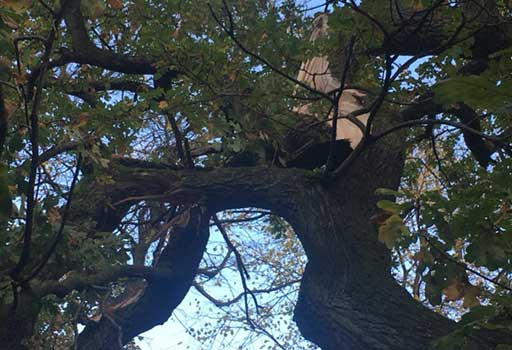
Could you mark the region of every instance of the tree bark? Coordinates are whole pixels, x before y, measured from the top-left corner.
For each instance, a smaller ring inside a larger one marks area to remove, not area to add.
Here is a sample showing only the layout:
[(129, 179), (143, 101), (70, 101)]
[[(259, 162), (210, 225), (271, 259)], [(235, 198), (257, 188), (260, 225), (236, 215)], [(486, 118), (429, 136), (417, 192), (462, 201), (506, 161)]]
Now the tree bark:
[(303, 192), (297, 215), (289, 219), (302, 242), (309, 260), (304, 275), (295, 312), (295, 319), (303, 335), (325, 350), (402, 349), (428, 349), (431, 341), (454, 330), (455, 324), (425, 308), (413, 299), (391, 276), (389, 252), (385, 246), (377, 240), (376, 231), (369, 219), (377, 211), (375, 189), (380, 188), (398, 188), (403, 162), (403, 151), (379, 145), (370, 149), (354, 164), (335, 189), (323, 188)]
[[(405, 158), (404, 133), (396, 133), (367, 148), (341, 176), (331, 182), (325, 182), (299, 191), (300, 195), (296, 197), (295, 210), (288, 212), (288, 219), (302, 243), (309, 260), (304, 273), (294, 317), (303, 335), (325, 350), (402, 349), (428, 349), (430, 342), (454, 329), (455, 324), (425, 308), (413, 299), (391, 276), (389, 250), (377, 238), (376, 230), (370, 222), (370, 217), (377, 212), (375, 191), (379, 188), (398, 189)], [(401, 119), (391, 113), (382, 113), (374, 130), (378, 131), (391, 125), (393, 119)]]

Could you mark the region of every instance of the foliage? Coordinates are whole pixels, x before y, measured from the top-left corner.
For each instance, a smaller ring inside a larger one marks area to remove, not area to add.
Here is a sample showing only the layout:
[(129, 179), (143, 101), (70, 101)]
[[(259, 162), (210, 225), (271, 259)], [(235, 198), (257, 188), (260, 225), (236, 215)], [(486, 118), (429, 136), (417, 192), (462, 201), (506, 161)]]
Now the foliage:
[[(386, 33), (396, 31), (396, 22), (370, 20), (393, 10), (386, 1), (361, 1), (360, 7), (345, 1), (332, 1), (328, 35), (314, 42), (308, 40), (313, 14), (302, 4), (291, 1), (212, 1), (208, 3), (186, 0), (82, 0), (80, 6), (91, 43), (105, 52), (136, 59), (140, 70), (109, 69), (81, 57), (65, 61), (77, 46), (59, 9), (66, 1), (0, 1), (0, 97), (8, 127), (0, 143), (0, 249), (0, 305), (11, 305), (18, 299), (16, 288), (29, 284), (36, 289), (48, 281), (68, 281), (78, 274), (92, 275), (117, 266), (155, 266), (174, 229), (186, 225), (189, 207), (145, 199), (133, 205), (107, 199), (102, 190), (115, 183), (111, 171), (119, 160), (131, 158), (169, 168), (227, 167), (239, 154), (249, 155), (254, 165), (277, 166), (287, 134), (297, 123), (296, 108), (308, 102), (315, 113), (324, 112), (332, 107), (318, 93), (300, 88), (294, 80), (302, 61), (324, 54), (333, 62), (347, 53), (344, 44), (352, 37), (355, 44), (349, 85), (363, 88), (370, 97), (379, 96), (390, 61), (396, 77), (386, 85), (385, 97), (373, 105), (394, 111), (419, 101), (415, 98), (431, 92), (436, 108), (407, 129), (407, 157), (400, 188), (378, 190), (380, 214), (372, 218), (380, 240), (392, 252), (394, 277), (417, 300), (441, 315), (460, 321), (461, 328), (434, 344), (441, 350), (463, 344), (469, 328), (512, 330), (512, 162), (510, 141), (512, 133), (512, 66), (510, 47), (489, 54), (486, 68), (475, 74), (461, 74), (474, 48), (475, 23), (459, 28), (462, 4), (458, 1), (445, 2), (432, 10), (434, 19), (442, 18), (441, 31), (455, 36), (445, 46), (428, 48), (412, 56), (406, 49), (392, 57), (381, 48), (407, 46), (408, 42), (387, 42)], [(219, 230), (209, 242), (193, 286), (203, 301), (196, 310), (201, 328), (188, 331), (203, 344), (251, 346), (309, 348), (290, 319), (306, 257), (290, 226), (280, 215), (252, 207), (222, 212)], [(60, 295), (58, 291), (37, 299), (33, 334), (27, 341), (33, 349), (70, 348), (76, 341), (81, 326), (109, 315), (107, 309), (140, 278), (127, 276)], [(470, 132), (491, 149), (487, 168), (476, 161), (466, 133)], [(403, 12), (415, 18), (435, 5), (430, 1), (403, 1)], [(238, 282), (240, 266), (238, 251), (248, 271), (250, 288), (266, 296), (253, 296)], [(127, 207), (114, 226), (100, 222), (111, 208), (121, 207)], [(462, 105), (469, 107), (479, 120), (463, 121), (459, 114)], [(220, 25), (234, 26), (235, 41)], [(510, 9), (504, 5), (498, 9), (509, 22)], [(211, 313), (212, 305), (224, 310), (225, 315)], [(226, 229), (234, 247), (220, 234)], [(30, 260), (22, 261), (29, 244)], [(229, 340), (216, 342), (219, 333)], [(342, 71), (339, 61), (332, 70)], [(122, 65), (112, 59), (106, 63)]]

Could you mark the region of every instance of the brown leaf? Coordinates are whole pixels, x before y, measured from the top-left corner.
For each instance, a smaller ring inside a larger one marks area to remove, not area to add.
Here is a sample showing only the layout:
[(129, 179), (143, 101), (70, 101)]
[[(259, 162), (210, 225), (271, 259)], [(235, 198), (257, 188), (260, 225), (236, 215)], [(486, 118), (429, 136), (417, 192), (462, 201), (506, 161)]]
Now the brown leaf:
[(478, 297), (481, 293), (481, 289), (479, 287), (471, 285), (466, 285), (464, 289), (465, 295), (464, 293), (464, 297), (463, 306), (466, 308), (470, 308), (481, 305), (479, 300)]
[(370, 223), (377, 225), (381, 225), (391, 216), (388, 212), (382, 211), (380, 211), (380, 212), (374, 215), (370, 218)]
[(163, 100), (159, 102), (158, 107), (158, 108), (162, 110), (168, 108), (168, 103), (164, 100)]
[(446, 300), (453, 301), (455, 301), (461, 299), (464, 295), (464, 286), (458, 278), (453, 278), (450, 284), (445, 288), (442, 291), (446, 298)]
[(50, 224), (54, 224), (61, 221), (61, 217), (60, 213), (56, 207), (52, 207), (48, 210), (47, 215), (48, 221)]
[(89, 113), (85, 112), (83, 112), (79, 114), (73, 126), (74, 128), (78, 128), (84, 126), (88, 123), (89, 117)]
[(109, 5), (114, 9), (118, 10), (122, 9), (123, 5), (122, 1), (120, 0), (107, 0)]

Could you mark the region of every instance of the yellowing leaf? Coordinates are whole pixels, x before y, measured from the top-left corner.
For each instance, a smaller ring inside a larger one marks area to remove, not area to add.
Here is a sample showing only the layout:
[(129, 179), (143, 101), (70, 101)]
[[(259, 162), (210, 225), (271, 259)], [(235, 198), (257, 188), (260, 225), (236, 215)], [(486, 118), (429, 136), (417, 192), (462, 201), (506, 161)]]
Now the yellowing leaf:
[(109, 166), (110, 162), (110, 160), (105, 158), (101, 158), (98, 160), (100, 164), (103, 168), (107, 168)]
[(85, 13), (92, 19), (96, 19), (102, 16), (105, 11), (105, 5), (104, 0), (85, 0), (81, 2)]
[(395, 244), (399, 238), (402, 233), (406, 234), (408, 231), (407, 227), (404, 225), (402, 219), (397, 215), (391, 215), (384, 223), (384, 224), (379, 227), (378, 238), (380, 242), (385, 243), (390, 250)]
[(158, 108), (162, 110), (168, 108), (168, 103), (164, 100), (163, 100), (159, 102), (158, 107)]
[(99, 1), (97, 1), (93, 4), (92, 9), (92, 14), (93, 20), (102, 16), (105, 10), (105, 7), (103, 3)]
[(122, 1), (120, 0), (107, 0), (110, 6), (115, 9), (118, 10), (122, 8), (123, 6)]
[(423, 5), (421, 0), (415, 0), (413, 4), (414, 10), (416, 11), (420, 11), (424, 9)]

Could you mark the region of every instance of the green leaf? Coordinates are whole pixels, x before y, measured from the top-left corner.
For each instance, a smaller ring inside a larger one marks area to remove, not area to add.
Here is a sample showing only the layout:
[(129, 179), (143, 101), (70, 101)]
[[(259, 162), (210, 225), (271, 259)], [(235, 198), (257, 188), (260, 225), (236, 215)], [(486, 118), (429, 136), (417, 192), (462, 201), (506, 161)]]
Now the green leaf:
[(384, 188), (378, 188), (375, 192), (377, 195), (382, 196), (390, 196), (399, 197), (403, 195), (399, 192), (395, 190)]
[(401, 206), (398, 204), (389, 200), (381, 200), (376, 203), (377, 207), (383, 210), (392, 214), (399, 214), (401, 209)]
[(472, 75), (448, 79), (440, 82), (434, 85), (435, 99), (436, 102), (444, 105), (448, 105), (462, 101), (471, 107), (477, 109), (490, 109), (496, 112), (512, 109), (512, 79), (504, 80), (494, 80), (483, 76), (476, 76)]

